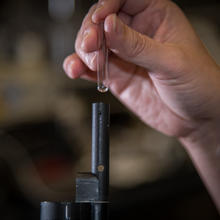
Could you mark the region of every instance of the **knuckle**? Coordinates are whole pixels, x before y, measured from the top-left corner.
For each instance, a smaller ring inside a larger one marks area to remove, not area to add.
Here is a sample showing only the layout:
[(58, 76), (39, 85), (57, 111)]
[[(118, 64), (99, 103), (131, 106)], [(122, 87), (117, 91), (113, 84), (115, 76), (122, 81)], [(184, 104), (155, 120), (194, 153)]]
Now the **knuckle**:
[(89, 10), (87, 16), (91, 16), (92, 13), (96, 10), (98, 3), (96, 3), (92, 5)]
[(97, 7), (97, 3), (95, 3), (89, 10), (87, 14), (84, 18), (82, 24), (83, 27), (85, 27), (89, 24), (91, 23), (91, 17), (94, 12), (95, 11)]
[(96, 4), (93, 4), (89, 11), (89, 12), (93, 13), (97, 7), (98, 3), (94, 3)]

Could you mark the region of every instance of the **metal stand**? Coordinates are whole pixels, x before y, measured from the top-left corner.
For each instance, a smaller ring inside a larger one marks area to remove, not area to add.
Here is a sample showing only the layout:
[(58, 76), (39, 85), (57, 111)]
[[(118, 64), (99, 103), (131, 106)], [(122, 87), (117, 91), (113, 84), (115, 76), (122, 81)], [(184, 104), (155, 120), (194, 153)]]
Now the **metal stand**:
[(65, 202), (66, 203), (46, 202), (41, 202), (41, 220), (72, 220), (70, 219), (79, 220), (108, 220), (108, 200), (109, 178), (109, 111), (109, 105), (102, 103), (93, 103), (92, 108), (92, 157), (91, 172), (85, 173), (79, 173), (76, 179), (76, 194), (75, 203)]

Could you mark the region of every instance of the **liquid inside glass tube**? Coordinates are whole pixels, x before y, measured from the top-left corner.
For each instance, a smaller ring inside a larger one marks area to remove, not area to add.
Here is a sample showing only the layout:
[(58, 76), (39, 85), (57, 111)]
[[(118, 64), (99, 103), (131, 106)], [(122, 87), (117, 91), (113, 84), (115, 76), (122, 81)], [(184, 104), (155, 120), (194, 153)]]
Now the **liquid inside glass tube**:
[(98, 51), (97, 54), (97, 89), (98, 91), (103, 93), (108, 91), (109, 76), (108, 69), (108, 49), (106, 45), (106, 41), (104, 31), (104, 22), (103, 22), (99, 24), (99, 32), (98, 39), (99, 43), (98, 45), (100, 46)]

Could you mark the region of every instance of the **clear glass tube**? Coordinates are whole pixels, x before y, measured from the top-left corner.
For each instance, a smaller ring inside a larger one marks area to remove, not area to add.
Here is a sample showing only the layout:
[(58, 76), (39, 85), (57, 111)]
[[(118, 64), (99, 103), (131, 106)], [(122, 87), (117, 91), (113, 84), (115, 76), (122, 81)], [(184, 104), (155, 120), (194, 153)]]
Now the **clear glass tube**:
[(98, 41), (99, 49), (97, 53), (97, 87), (98, 91), (103, 93), (108, 91), (109, 82), (109, 78), (108, 61), (108, 49), (106, 45), (106, 41), (104, 31), (104, 22), (103, 22), (99, 24), (99, 28)]

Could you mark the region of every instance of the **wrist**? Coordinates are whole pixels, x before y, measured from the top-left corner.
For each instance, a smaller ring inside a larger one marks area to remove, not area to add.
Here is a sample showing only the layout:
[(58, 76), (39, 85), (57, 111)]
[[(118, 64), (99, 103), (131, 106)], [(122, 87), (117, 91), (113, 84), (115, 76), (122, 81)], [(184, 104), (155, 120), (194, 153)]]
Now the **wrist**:
[(205, 126), (201, 126), (187, 137), (181, 138), (179, 139), (184, 146), (186, 150), (191, 158), (199, 174), (207, 188), (217, 207), (220, 213), (220, 190), (219, 186), (220, 180), (220, 165), (219, 161), (220, 157), (220, 137), (219, 132), (220, 130), (219, 121), (216, 120), (215, 122), (208, 122)]
[(188, 135), (184, 137), (179, 138), (179, 140), (183, 145), (187, 151), (192, 152), (190, 151), (198, 150), (207, 151), (207, 152), (215, 150), (215, 151), (219, 149), (219, 154), (220, 152), (220, 134), (219, 136), (220, 128), (220, 119), (215, 119), (217, 120), (210, 120), (200, 124)]

